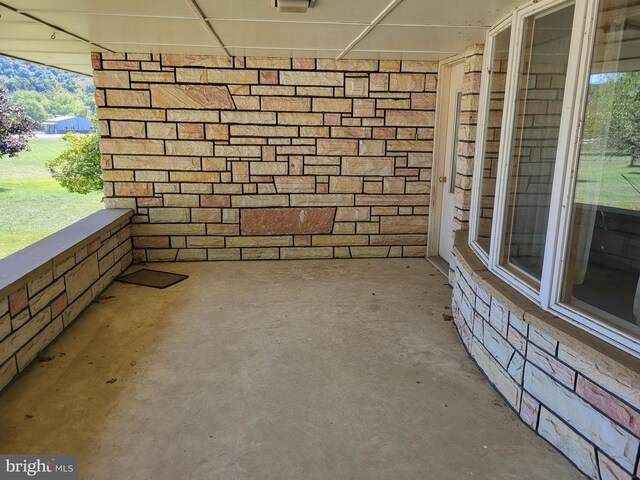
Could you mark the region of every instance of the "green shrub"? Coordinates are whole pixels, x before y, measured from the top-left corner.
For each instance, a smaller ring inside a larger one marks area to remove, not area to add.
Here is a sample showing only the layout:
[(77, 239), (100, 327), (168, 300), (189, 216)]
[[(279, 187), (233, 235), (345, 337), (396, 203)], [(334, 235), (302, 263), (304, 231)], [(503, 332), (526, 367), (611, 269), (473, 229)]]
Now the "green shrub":
[(46, 165), (52, 175), (60, 184), (71, 192), (85, 194), (100, 190), (103, 188), (102, 171), (100, 161), (99, 136), (95, 134), (82, 135), (71, 132), (67, 132), (62, 138), (69, 144), (61, 155), (52, 160), (47, 161)]

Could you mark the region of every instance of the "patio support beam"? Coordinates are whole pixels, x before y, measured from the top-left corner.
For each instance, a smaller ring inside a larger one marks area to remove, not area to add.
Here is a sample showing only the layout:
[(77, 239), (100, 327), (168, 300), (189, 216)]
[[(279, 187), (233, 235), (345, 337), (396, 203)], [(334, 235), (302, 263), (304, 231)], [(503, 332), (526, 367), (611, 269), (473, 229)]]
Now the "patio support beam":
[(215, 39), (219, 45), (224, 51), (227, 57), (232, 57), (232, 56), (211, 24), (198, 4), (196, 0), (187, 0), (187, 1), (198, 16), (200, 20), (211, 35)]
[(92, 42), (88, 39), (73, 33), (63, 28), (43, 20), (37, 17), (27, 13), (21, 10), (10, 6), (4, 3), (0, 2), (0, 6), (1, 6), (7, 9), (25, 17), (33, 21), (41, 24), (53, 29), (53, 30), (64, 33), (76, 39), (112, 53), (116, 53), (116, 52), (99, 44)]
[(390, 13), (404, 0), (392, 0), (390, 4), (357, 36), (336, 58), (336, 60), (340, 60), (351, 50), (363, 39)]

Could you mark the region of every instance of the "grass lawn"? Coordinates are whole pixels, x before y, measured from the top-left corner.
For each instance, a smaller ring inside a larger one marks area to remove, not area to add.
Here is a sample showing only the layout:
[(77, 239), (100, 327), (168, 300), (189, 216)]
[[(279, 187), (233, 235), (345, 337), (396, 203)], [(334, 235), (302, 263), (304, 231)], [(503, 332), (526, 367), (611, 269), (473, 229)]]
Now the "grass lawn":
[(59, 185), (50, 175), (44, 165), (45, 161), (58, 155), (65, 147), (65, 142), (58, 138), (30, 139), (31, 151), (23, 152), (17, 157), (3, 157), (0, 161), (0, 258), (7, 256), (59, 230), (96, 211), (103, 208), (101, 192), (84, 195), (71, 193)]
[(583, 155), (580, 160), (576, 198), (578, 202), (587, 204), (607, 206), (623, 209), (640, 211), (640, 193), (636, 188), (640, 189), (640, 166), (629, 166), (630, 157), (618, 157), (614, 156), (608, 157)]

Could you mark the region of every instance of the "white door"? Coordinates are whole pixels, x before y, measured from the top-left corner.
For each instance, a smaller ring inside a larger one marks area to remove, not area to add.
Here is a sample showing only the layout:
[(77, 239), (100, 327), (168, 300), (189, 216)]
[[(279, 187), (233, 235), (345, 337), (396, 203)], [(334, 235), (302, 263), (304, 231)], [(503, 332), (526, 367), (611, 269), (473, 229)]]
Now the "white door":
[(455, 187), (458, 150), (458, 132), (459, 128), (464, 70), (464, 63), (459, 63), (452, 66), (448, 66), (443, 69), (444, 90), (441, 99), (442, 108), (438, 118), (447, 129), (440, 129), (437, 165), (437, 196), (439, 200), (440, 210), (438, 255), (449, 264), (453, 245), (453, 222), (455, 210)]

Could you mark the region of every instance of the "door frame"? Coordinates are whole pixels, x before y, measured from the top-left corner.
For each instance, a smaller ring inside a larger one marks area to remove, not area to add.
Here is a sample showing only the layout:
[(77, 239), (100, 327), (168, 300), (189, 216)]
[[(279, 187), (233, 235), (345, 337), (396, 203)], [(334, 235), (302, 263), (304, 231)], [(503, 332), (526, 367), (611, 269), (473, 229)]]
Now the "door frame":
[(438, 178), (445, 174), (445, 155), (447, 142), (448, 112), (448, 102), (451, 84), (451, 74), (454, 67), (465, 62), (466, 58), (462, 53), (440, 61), (438, 71), (438, 85), (437, 89), (432, 166), (427, 245), (427, 257), (439, 257), (439, 249), (442, 212), (442, 196), (443, 190)]

